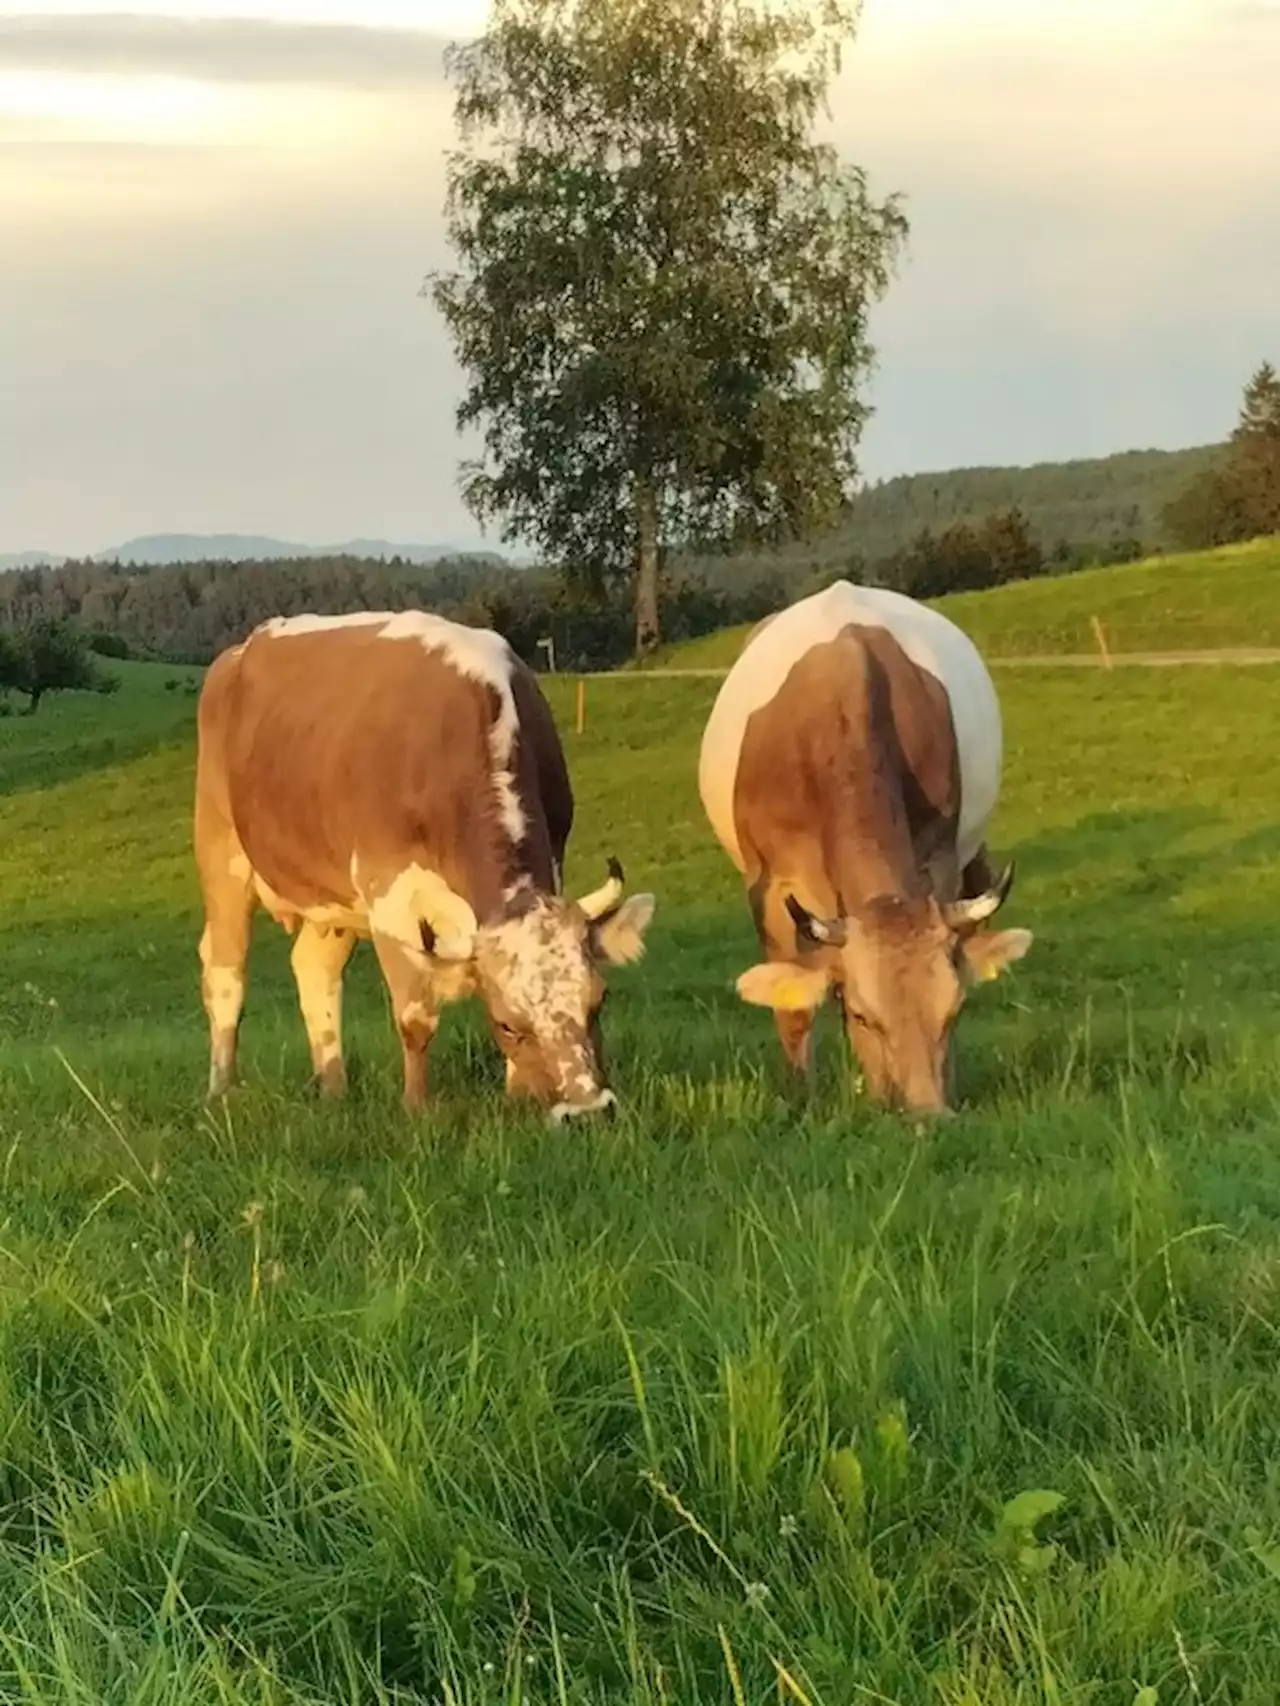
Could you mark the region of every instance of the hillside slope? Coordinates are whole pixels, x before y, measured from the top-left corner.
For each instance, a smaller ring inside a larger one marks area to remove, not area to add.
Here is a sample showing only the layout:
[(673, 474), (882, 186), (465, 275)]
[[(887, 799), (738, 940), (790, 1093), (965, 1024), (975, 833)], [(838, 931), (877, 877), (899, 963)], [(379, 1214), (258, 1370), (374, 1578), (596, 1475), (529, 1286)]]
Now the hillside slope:
[(771, 553), (744, 553), (728, 558), (695, 559), (692, 564), (716, 585), (778, 573), (788, 586), (799, 585), (811, 575), (855, 562), (874, 563), (904, 548), (925, 528), (936, 533), (959, 521), (976, 521), (1013, 506), (1021, 509), (1046, 553), (1059, 547), (1107, 546), (1113, 539), (1137, 539), (1150, 551), (1173, 543), (1162, 520), (1165, 507), (1220, 455), (1220, 447), (1210, 445), (1175, 451), (1138, 450), (1102, 458), (1020, 467), (980, 467), (898, 477), (867, 488), (854, 499), (841, 526), (823, 539)]
[[(1104, 623), (1109, 647), (1119, 653), (1280, 646), (1280, 537), (1214, 551), (1152, 558), (1136, 563), (1023, 582), (982, 592), (952, 595), (933, 602), (971, 635), (985, 654), (993, 658), (1081, 653), (1096, 649), (1090, 620), (1095, 615)], [(737, 656), (748, 629), (740, 626), (668, 650), (661, 661), (667, 668), (728, 669)]]

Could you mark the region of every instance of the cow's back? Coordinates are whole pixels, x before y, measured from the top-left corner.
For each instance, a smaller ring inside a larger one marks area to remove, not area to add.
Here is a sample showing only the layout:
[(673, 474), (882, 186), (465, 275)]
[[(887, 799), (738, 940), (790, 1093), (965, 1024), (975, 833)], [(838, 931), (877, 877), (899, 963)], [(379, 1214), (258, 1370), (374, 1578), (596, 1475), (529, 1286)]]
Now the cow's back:
[(813, 648), (831, 641), (851, 626), (879, 628), (890, 634), (910, 661), (940, 682), (948, 699), (956, 741), (962, 794), (956, 847), (962, 864), (976, 853), (998, 796), (1002, 756), (1002, 734), (998, 701), (987, 669), (969, 638), (943, 615), (901, 594), (842, 581), (785, 609), (753, 632), (720, 691), (704, 731), (699, 763), (699, 785), (703, 804), (715, 834), (740, 870), (744, 867), (735, 822), (735, 788), (740, 752), (749, 719), (775, 698), (795, 664)]
[(230, 820), (256, 878), (303, 912), (356, 900), (369, 877), (417, 863), (436, 871), (461, 893), (473, 893), (482, 859), (480, 842), (521, 842), (540, 803), (523, 799), (517, 770), (534, 779), (518, 752), (519, 716), (511, 680), (518, 663), (499, 636), (415, 612), (272, 621), (217, 661), (207, 680), (201, 739), (212, 741), (210, 761), (201, 760), (212, 787), (223, 791)]

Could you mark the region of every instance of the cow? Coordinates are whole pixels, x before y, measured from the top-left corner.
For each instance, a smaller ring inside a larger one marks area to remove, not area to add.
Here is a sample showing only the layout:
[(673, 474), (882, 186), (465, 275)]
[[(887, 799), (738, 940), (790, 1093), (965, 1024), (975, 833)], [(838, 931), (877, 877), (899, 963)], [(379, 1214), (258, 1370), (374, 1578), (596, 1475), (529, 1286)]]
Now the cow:
[(638, 960), (656, 904), (649, 894), (624, 899), (622, 868), (612, 859), (605, 884), (576, 902), (562, 895), (562, 871), (575, 806), (560, 738), (537, 681), (498, 634), (411, 611), (274, 618), (216, 657), (199, 700), (194, 841), (206, 917), (199, 949), (211, 1051), (209, 1094), (220, 1097), (233, 1082), (252, 916), (259, 905), (294, 937), (291, 961), (320, 1091), (338, 1096), (347, 1088), (341, 1034), (342, 974), (358, 939), (372, 939), (402, 1044), (405, 1105), (416, 1110), (426, 1098), (428, 1053), (444, 1003), (478, 993), (505, 1061), (508, 1092), (544, 1103), (554, 1123), (617, 1105), (604, 1068), (599, 1019), (605, 991), (601, 967)]
[(813, 1019), (828, 995), (834, 995), (872, 1097), (924, 1116), (949, 1112), (952, 1032), (969, 984), (996, 977), (1031, 948), (1028, 930), (983, 930), (1009, 894), (1014, 867), (997, 876), (986, 848), (986, 828), (998, 798), (1002, 761), (1002, 718), (991, 678), (971, 640), (941, 614), (899, 593), (840, 581), (756, 625), (722, 686), (705, 727), (699, 762), (700, 795), (713, 832), (744, 878), (765, 961), (742, 974), (736, 988), (745, 1002), (772, 1008), (785, 1059), (802, 1076), (810, 1070)]

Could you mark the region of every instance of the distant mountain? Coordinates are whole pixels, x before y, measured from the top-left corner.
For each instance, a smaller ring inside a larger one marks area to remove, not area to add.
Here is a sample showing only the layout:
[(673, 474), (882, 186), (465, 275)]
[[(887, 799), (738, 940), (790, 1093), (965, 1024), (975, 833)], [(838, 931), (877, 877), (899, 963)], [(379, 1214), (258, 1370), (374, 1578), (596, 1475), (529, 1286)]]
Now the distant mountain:
[[(154, 566), (209, 561), (267, 561), (346, 556), (370, 560), (398, 559), (424, 567), (450, 558), (491, 566), (504, 566), (510, 560), (498, 553), (445, 545), (400, 544), (380, 539), (355, 539), (332, 545), (303, 545), (266, 536), (230, 534), (164, 534), (134, 537), (115, 547), (90, 554), (92, 561)], [(0, 571), (60, 564), (67, 560), (66, 554), (41, 551), (0, 554)]]
[(110, 549), (95, 553), (95, 560), (154, 565), (206, 561), (267, 561), (317, 557), (347, 556), (376, 560), (399, 559), (419, 565), (429, 565), (448, 558), (478, 559), (498, 565), (505, 560), (496, 553), (463, 549), (447, 545), (399, 544), (379, 539), (356, 539), (334, 544), (311, 546), (264, 536), (229, 534), (164, 534), (136, 537)]
[(63, 561), (57, 554), (39, 551), (0, 553), (0, 573), (8, 570), (47, 566)]

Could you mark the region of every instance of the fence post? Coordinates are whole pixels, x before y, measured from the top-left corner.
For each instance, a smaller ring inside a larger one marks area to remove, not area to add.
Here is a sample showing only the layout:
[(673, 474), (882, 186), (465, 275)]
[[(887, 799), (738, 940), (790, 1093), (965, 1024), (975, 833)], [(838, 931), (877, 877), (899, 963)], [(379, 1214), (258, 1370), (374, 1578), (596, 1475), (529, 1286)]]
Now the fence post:
[(1102, 659), (1104, 667), (1109, 671), (1112, 667), (1111, 654), (1109, 650), (1103, 625), (1097, 616), (1093, 615), (1090, 619), (1094, 634)]
[(586, 724), (586, 680), (580, 677), (577, 683), (576, 706), (576, 733), (580, 736), (584, 733)]

